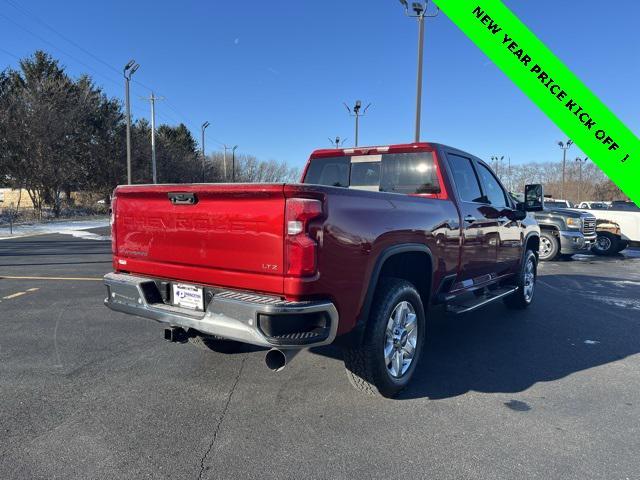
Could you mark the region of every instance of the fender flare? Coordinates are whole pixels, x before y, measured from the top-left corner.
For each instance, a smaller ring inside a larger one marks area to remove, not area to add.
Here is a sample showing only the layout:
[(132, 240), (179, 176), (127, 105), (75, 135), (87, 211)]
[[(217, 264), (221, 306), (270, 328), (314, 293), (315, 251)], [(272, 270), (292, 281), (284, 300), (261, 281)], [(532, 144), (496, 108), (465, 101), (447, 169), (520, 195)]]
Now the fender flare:
[[(540, 234), (537, 233), (539, 232), (531, 231), (524, 237), (523, 242), (523, 253), (522, 255), (524, 259), (524, 255), (526, 252), (526, 246), (529, 240), (533, 237), (538, 237), (538, 241), (540, 238)], [(536, 258), (538, 256), (538, 252), (533, 252), (536, 254)]]
[(342, 336), (345, 338), (338, 339), (338, 343), (361, 343), (364, 336), (369, 317), (374, 295), (378, 284), (381, 271), (384, 264), (388, 259), (396, 255), (411, 252), (428, 254), (431, 265), (431, 273), (429, 295), (424, 305), (426, 309), (431, 301), (431, 291), (433, 286), (434, 268), (433, 254), (427, 245), (416, 243), (405, 243), (392, 245), (384, 249), (378, 256), (376, 260), (369, 279), (366, 293), (362, 305), (361, 312), (352, 331)]

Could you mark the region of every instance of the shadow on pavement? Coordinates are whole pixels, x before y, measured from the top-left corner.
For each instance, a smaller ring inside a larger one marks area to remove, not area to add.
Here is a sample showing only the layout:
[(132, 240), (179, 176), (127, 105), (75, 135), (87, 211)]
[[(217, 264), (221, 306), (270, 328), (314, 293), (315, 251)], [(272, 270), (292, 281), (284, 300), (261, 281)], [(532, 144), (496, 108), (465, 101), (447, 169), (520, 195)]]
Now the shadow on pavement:
[[(500, 301), (478, 311), (459, 316), (446, 315), (441, 307), (434, 307), (428, 315), (428, 329), (425, 350), (411, 385), (399, 395), (399, 399), (427, 398), (440, 399), (457, 396), (470, 391), (511, 393), (523, 391), (538, 382), (554, 381), (575, 373), (615, 361), (640, 352), (640, 283), (624, 279), (575, 275), (546, 275), (539, 278), (545, 283), (538, 286), (536, 302), (526, 311), (507, 310)], [(342, 359), (341, 352), (337, 347), (324, 347), (311, 350), (316, 354)]]

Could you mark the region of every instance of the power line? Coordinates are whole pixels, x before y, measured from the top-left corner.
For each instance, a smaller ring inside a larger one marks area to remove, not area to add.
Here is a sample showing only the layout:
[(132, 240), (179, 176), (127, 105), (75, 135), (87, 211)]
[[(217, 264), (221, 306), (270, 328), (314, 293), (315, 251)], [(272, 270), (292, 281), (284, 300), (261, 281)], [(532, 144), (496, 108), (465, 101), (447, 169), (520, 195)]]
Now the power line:
[(14, 58), (19, 61), (21, 60), (19, 57), (1, 47), (0, 46), (0, 51), (1, 51), (7, 55)]
[(23, 26), (9, 17), (0, 12), (0, 17), (2, 17), (19, 28), (23, 30), (47, 44), (58, 51), (74, 60), (103, 78), (119, 86), (120, 86), (120, 82), (118, 82), (109, 77), (106, 76), (96, 70), (92, 67), (67, 52), (39, 35), (33, 32), (27, 28)]
[(77, 43), (60, 32), (26, 8), (16, 4), (11, 0), (5, 0), (5, 2), (13, 7), (24, 15), (33, 18), (38, 22), (43, 25), (63, 39), (83, 52), (119, 75), (121, 72), (110, 64), (104, 61)]
[[(17, 4), (11, 0), (3, 0), (26, 17), (30, 17), (50, 30), (67, 42), (109, 69), (114, 72), (120, 75), (121, 71), (88, 50), (70, 38), (60, 32), (48, 23), (43, 20), (27, 8)], [(49, 45), (60, 52), (92, 71), (99, 76), (119, 86), (120, 82), (108, 77), (86, 63), (62, 49), (56, 45), (18, 23), (0, 12), (1, 16), (18, 27)], [(166, 114), (162, 115), (157, 115), (168, 123), (178, 124), (183, 123), (195, 131), (194, 127), (195, 123), (177, 109), (170, 101), (166, 100), (167, 107), (180, 117), (183, 121), (178, 121), (174, 118)], [(152, 92), (152, 88), (133, 78), (132, 82)], [(20, 58), (3, 49), (1, 50), (20, 61)]]

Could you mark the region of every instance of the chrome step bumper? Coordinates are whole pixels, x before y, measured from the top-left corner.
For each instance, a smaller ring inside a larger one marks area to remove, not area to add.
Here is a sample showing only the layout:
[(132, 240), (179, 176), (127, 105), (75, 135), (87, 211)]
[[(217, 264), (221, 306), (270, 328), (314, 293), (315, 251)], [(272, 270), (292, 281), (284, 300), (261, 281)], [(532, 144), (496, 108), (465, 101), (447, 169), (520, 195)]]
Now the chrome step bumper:
[[(155, 281), (150, 278), (118, 273), (109, 273), (103, 277), (108, 292), (104, 304), (112, 310), (155, 320), (170, 326), (196, 330), (202, 333), (265, 347), (292, 348), (303, 348), (329, 344), (335, 339), (338, 323), (338, 313), (333, 303), (325, 301), (293, 302), (274, 297), (229, 290), (216, 292), (203, 313), (162, 303), (149, 303), (149, 288), (155, 288)], [(311, 335), (307, 332), (294, 332), (282, 335), (269, 336), (261, 326), (261, 319), (269, 318), (269, 325), (292, 314), (303, 320), (312, 316), (326, 318), (325, 326)]]

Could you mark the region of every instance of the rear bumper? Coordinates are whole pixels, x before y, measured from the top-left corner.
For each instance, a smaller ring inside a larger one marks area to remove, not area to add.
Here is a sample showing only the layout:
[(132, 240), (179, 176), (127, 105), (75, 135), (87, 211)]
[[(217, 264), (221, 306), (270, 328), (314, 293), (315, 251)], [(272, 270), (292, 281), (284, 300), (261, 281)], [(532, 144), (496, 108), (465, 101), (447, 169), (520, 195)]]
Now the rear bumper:
[[(109, 273), (103, 278), (108, 291), (104, 303), (112, 310), (155, 320), (170, 326), (196, 330), (202, 333), (265, 347), (300, 348), (330, 344), (335, 338), (338, 325), (338, 313), (333, 303), (326, 301), (292, 302), (273, 297), (229, 290), (217, 291), (203, 313), (160, 303), (150, 303), (149, 290), (155, 288), (155, 281), (149, 278), (117, 273)], [(308, 325), (314, 325), (313, 330)]]
[(569, 254), (582, 252), (590, 249), (596, 239), (596, 234), (586, 235), (578, 231), (559, 231), (560, 245), (560, 250), (562, 254)]

